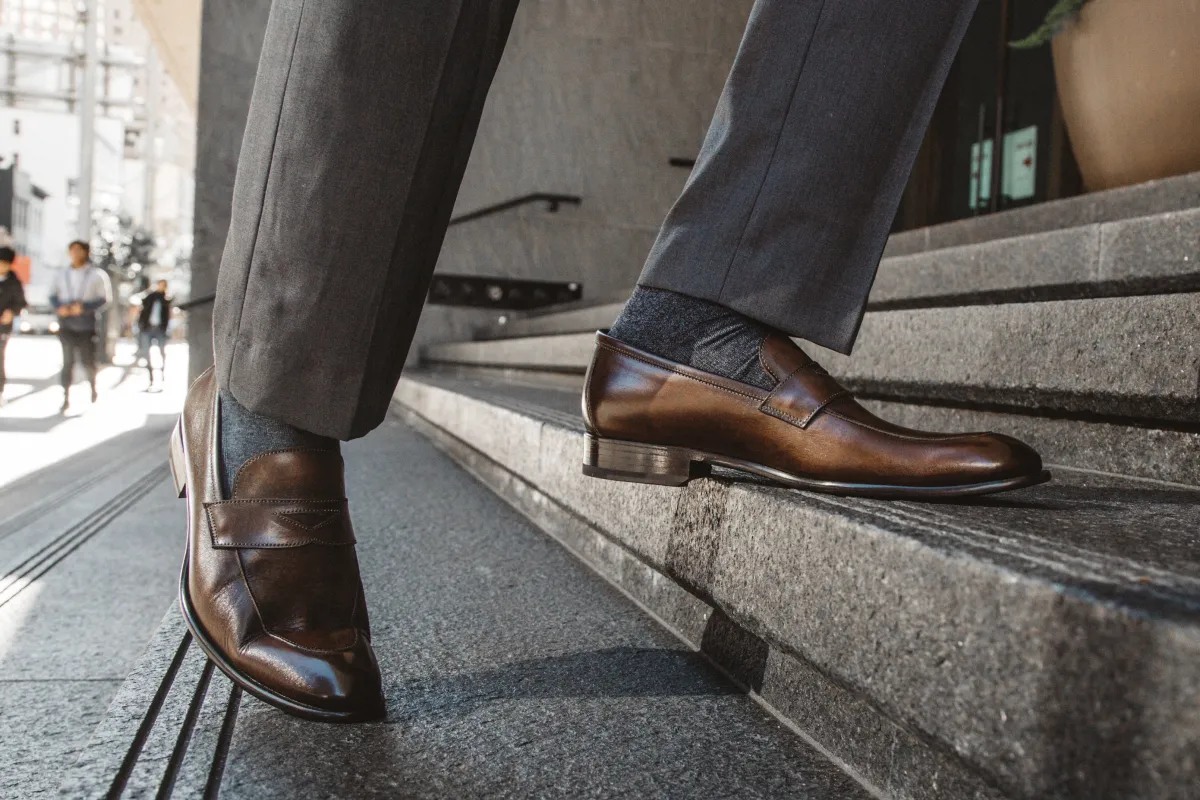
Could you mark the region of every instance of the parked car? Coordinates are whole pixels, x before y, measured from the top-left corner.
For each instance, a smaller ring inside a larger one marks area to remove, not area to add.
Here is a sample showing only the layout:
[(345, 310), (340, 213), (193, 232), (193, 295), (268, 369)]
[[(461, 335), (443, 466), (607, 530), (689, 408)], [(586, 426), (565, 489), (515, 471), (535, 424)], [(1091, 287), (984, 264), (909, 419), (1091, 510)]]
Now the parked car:
[(57, 334), (59, 327), (57, 316), (53, 308), (46, 306), (29, 306), (23, 311), (14, 325), (14, 329), (21, 334)]

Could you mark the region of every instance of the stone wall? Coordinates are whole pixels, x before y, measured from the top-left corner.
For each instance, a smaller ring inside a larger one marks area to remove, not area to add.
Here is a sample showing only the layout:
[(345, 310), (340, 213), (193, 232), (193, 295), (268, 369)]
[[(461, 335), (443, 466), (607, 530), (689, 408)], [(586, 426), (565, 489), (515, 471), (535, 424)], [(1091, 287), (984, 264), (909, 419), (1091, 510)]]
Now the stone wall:
[[(696, 156), (737, 45), (753, 0), (524, 0), (489, 100), (457, 206), (459, 213), (532, 192), (553, 191), (581, 195), (583, 203), (551, 215), (537, 205), (452, 228), (437, 268), (444, 272), (583, 282), (586, 298), (603, 298), (632, 286), (663, 218), (684, 184), (689, 171), (668, 165), (669, 158)], [(234, 170), (270, 0), (205, 0), (201, 52), (195, 246), (193, 283), (195, 297), (211, 292), (228, 224)], [(456, 336), (495, 313), (431, 307), (424, 315), (417, 342)], [(193, 373), (211, 364), (211, 327), (207, 308), (191, 315)]]
[[(455, 211), (461, 213), (531, 192), (554, 191), (582, 196), (583, 204), (551, 215), (537, 205), (450, 229), (437, 271), (583, 282), (585, 299), (604, 299), (633, 286), (663, 218), (684, 185), (689, 170), (669, 166), (670, 157), (695, 158), (742, 34), (753, 0), (524, 0), (492, 90)], [(429, 307), (423, 318), (416, 342), (462, 337), (475, 324), (496, 314)]]
[[(192, 264), (192, 296), (198, 298), (212, 293), (229, 224), (233, 182), (271, 0), (204, 0), (201, 36), (200, 76), (197, 119), (197, 150), (195, 188), (194, 246)], [(212, 363), (211, 304), (194, 309), (189, 315), (188, 333), (191, 378), (195, 377)]]

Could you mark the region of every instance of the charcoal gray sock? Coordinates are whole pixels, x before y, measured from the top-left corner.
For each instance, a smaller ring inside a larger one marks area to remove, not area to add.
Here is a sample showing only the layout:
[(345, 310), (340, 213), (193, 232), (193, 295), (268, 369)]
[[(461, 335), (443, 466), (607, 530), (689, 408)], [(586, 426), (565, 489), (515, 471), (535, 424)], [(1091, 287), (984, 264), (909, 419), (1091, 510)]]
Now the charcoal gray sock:
[(760, 346), (771, 329), (729, 309), (711, 302), (664, 290), (638, 286), (608, 334), (624, 343), (661, 357), (770, 391), (776, 382), (762, 367), (758, 358)]
[(249, 460), (262, 453), (272, 450), (300, 447), (316, 448), (339, 451), (339, 444), (337, 440), (305, 431), (267, 417), (256, 414), (243, 406), (228, 391), (221, 389), (220, 394), (220, 443), (222, 466), (222, 492), (225, 497), (229, 497), (238, 471)]

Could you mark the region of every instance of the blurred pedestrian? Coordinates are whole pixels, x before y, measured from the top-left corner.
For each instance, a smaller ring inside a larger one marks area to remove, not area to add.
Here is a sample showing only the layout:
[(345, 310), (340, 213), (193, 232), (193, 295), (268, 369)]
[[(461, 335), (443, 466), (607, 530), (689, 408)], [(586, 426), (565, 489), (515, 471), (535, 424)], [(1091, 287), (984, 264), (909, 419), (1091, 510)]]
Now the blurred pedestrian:
[(170, 317), (171, 301), (167, 296), (168, 284), (167, 280), (158, 280), (155, 290), (144, 296), (138, 322), (139, 353), (145, 356), (150, 382), (150, 390), (155, 386), (153, 360), (151, 354), (151, 346), (157, 346), (160, 358), (160, 378), (165, 382), (165, 346), (167, 339), (167, 329)]
[(63, 388), (63, 404), (60, 413), (66, 413), (69, 408), (69, 393), (75, 361), (79, 361), (85, 369), (91, 391), (92, 403), (97, 401), (96, 372), (97, 315), (113, 298), (108, 274), (90, 262), (90, 247), (85, 241), (72, 241), (68, 248), (71, 266), (57, 276), (50, 300), (59, 317), (59, 336), (63, 354), (61, 381)]
[(21, 281), (12, 269), (16, 256), (12, 247), (0, 247), (0, 403), (3, 402), (3, 393), (6, 383), (5, 360), (5, 352), (15, 319), (27, 305)]

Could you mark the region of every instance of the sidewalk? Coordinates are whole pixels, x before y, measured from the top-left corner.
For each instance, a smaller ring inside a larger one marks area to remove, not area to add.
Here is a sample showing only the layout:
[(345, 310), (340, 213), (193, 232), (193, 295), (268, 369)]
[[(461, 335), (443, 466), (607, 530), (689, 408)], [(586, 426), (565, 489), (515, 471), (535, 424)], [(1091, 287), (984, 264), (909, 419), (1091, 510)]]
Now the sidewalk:
[(54, 797), (63, 771), (73, 762), (150, 637), (174, 594), (182, 536), (178, 530), (178, 509), (163, 468), (164, 442), (182, 402), (187, 372), (187, 346), (169, 348), (166, 390), (147, 394), (145, 369), (131, 368), (132, 344), (118, 347), (117, 366), (106, 367), (99, 376), (100, 400), (91, 407), (86, 384), (73, 387), (71, 413), (65, 418), (57, 414), (62, 400), (58, 382), (60, 349), (56, 338), (16, 336), (8, 347), (8, 384), (0, 414), (0, 569), (0, 797)]
[(183, 357), (163, 395), (145, 395), (145, 377), (119, 365), (104, 371), (100, 404), (64, 421), (53, 416), (60, 401), (47, 341), (15, 354), (14, 400), (0, 415), (0, 447), (21, 446), (22, 466), (9, 468), (0, 496), (0, 791), (4, 798), (86, 797), (257, 798), (530, 797), (725, 797), (868, 798), (868, 790), (757, 704), (704, 659), (393, 415), (372, 436), (346, 445), (347, 476), (375, 643), (385, 675), (389, 719), (376, 725), (336, 726), (299, 722), (240, 692), (191, 645), (174, 605), (184, 510), (169, 488), (161, 446), (182, 398)]
[(101, 444), (121, 434), (154, 425), (155, 417), (174, 417), (181, 409), (187, 386), (187, 345), (175, 342), (167, 347), (167, 374), (163, 392), (146, 393), (148, 383), (146, 369), (133, 364), (134, 344), (125, 340), (118, 343), (115, 364), (102, 368), (97, 379), (100, 398), (93, 408), (81, 368), (76, 367), (76, 383), (71, 390), (71, 409), (65, 417), (58, 414), (63, 398), (59, 384), (61, 349), (56, 337), (14, 336), (7, 350), (7, 383), (0, 408), (0, 452), (20, 455), (0, 460), (0, 489), (25, 476)]

